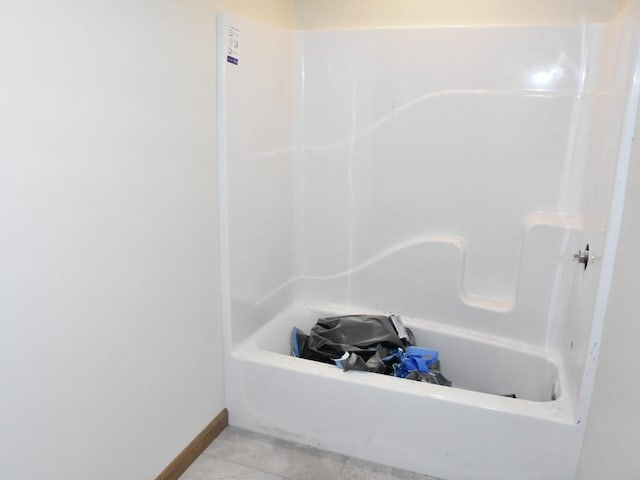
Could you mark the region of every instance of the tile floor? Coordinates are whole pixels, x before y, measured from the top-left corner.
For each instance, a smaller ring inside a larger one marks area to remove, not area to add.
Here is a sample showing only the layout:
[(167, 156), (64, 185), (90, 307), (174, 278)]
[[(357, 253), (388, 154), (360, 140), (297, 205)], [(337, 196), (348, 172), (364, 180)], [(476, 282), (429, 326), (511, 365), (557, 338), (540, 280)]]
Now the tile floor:
[(436, 478), (404, 471), (381, 465), (363, 461), (305, 446), (238, 429), (234, 427), (227, 427), (183, 475), (179, 480), (438, 480)]

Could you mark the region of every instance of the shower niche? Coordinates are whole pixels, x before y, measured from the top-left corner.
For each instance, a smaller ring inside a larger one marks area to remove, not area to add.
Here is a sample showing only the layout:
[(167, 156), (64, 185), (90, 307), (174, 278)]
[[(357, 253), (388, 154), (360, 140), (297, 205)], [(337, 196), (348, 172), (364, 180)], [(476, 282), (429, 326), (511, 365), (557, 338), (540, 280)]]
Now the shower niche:
[[(221, 13), (218, 18), (218, 106), (220, 242), (227, 403), (232, 425), (451, 480), (567, 480), (575, 476), (590, 399), (623, 204), (626, 172), (638, 101), (634, 76), (638, 44), (638, 7), (633, 3), (610, 23), (572, 25), (419, 27), (413, 28), (299, 31), (276, 27)], [(414, 332), (419, 345), (439, 350), (444, 373), (454, 383), (452, 388), (351, 371), (290, 356), (290, 332), (294, 326), (308, 331), (318, 318), (351, 313), (385, 314), (395, 312)]]

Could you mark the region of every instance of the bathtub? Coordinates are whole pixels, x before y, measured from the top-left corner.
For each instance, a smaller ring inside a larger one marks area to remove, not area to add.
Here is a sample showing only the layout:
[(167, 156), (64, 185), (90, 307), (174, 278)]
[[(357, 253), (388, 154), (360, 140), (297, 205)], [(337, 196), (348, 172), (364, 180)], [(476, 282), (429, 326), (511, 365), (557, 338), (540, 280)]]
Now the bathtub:
[[(437, 324), (405, 318), (404, 322), (415, 334), (417, 344), (438, 348), (444, 373), (455, 384), (452, 388), (422, 383), (365, 372), (345, 372), (334, 366), (290, 356), (290, 329), (295, 326), (308, 331), (318, 317), (361, 311), (293, 304), (288, 306), (232, 351), (228, 359), (227, 374), (240, 381), (229, 385), (230, 422), (234, 425), (376, 462), (444, 478), (476, 480), (527, 479), (570, 479), (579, 452), (575, 440), (580, 430), (574, 419), (571, 403), (562, 393), (566, 380), (561, 360), (529, 346), (490, 337), (480, 338), (463, 330), (448, 329)], [(516, 399), (499, 396), (516, 393)]]
[[(218, 18), (218, 171), (222, 310), (226, 399), (232, 425), (356, 457), (450, 480), (571, 480), (575, 475), (586, 424), (624, 201), (624, 189), (640, 89), (633, 80), (638, 56), (638, 2), (633, 2), (609, 23), (570, 25), (494, 26), (298, 31), (263, 24), (222, 13)], [(443, 374), (454, 383), (450, 388), (365, 372), (345, 371), (333, 366), (290, 356), (291, 328), (309, 331), (319, 317), (358, 314), (399, 314), (421, 346), (439, 350)], [(589, 244), (587, 269), (575, 256)]]

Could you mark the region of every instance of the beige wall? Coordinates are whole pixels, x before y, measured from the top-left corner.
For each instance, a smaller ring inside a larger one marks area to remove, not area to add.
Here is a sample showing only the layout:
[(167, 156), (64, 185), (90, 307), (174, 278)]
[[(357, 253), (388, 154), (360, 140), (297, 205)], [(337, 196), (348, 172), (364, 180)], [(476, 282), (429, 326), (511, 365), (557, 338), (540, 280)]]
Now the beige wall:
[(295, 27), (295, 20), (293, 0), (215, 0), (210, 3), (217, 9), (274, 24), (287, 26), (291, 27)]
[(600, 21), (608, 19), (615, 15), (628, 0), (295, 0), (297, 26), (302, 29), (344, 28), (383, 26), (477, 24), (504, 24), (561, 23), (586, 21)]
[(0, 478), (20, 480), (145, 480), (154, 478), (224, 406), (217, 267), (215, 14), (224, 8), (272, 22), (292, 24), (293, 14), (290, 0), (132, 0), (43, 2), (35, 0), (2, 0), (0, 10), (0, 288)]

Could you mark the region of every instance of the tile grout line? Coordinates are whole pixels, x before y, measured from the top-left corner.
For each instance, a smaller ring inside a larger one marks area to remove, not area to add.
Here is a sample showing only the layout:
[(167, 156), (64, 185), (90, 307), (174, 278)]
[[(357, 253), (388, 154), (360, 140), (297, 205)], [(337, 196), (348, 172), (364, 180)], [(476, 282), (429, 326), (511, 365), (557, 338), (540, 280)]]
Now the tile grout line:
[[(298, 480), (278, 474), (249, 465), (234, 460), (230, 460), (210, 452), (204, 451), (202, 455), (206, 454), (211, 457), (231, 463), (262, 473), (270, 475), (282, 480)], [(341, 454), (342, 458), (343, 456), (341, 465), (336, 476), (334, 480), (339, 480), (340, 476), (344, 469), (349, 458)]]
[(254, 471), (270, 475), (279, 479), (284, 480), (291, 480), (279, 474), (278, 474), (257, 468), (254, 466), (243, 463), (225, 458), (210, 452), (204, 452), (203, 453), (207, 453), (208, 456), (244, 467)]
[[(300, 480), (289, 477), (258, 468), (254, 466), (228, 459), (205, 450), (201, 456), (206, 454), (208, 456), (247, 468), (251, 470), (269, 475), (281, 480)], [(342, 458), (342, 463), (334, 479), (335, 480), (339, 480), (345, 469), (347, 464), (352, 457), (348, 457), (338, 453)], [(445, 480), (439, 478), (433, 477), (426, 475), (424, 480)], [(414, 474), (418, 472), (410, 472)]]
[(341, 466), (335, 479), (335, 480), (339, 480), (344, 470), (349, 459), (349, 457), (344, 456), (344, 458)]
[[(205, 454), (211, 457), (225, 461), (251, 469), (255, 471), (271, 475), (283, 480), (298, 480), (265, 470), (234, 460), (230, 460), (209, 451), (210, 446), (202, 452), (201, 456)], [(337, 455), (341, 457), (341, 464), (336, 477), (335, 480), (338, 480), (344, 469), (349, 459), (347, 456), (334, 452), (332, 452), (308, 445), (300, 444), (286, 440), (267, 436), (267, 440), (280, 440), (285, 443), (287, 447), (294, 447), (301, 446), (320, 451), (321, 452)], [(224, 442), (224, 438), (217, 438), (215, 441), (222, 443)]]
[(246, 468), (253, 471), (266, 474), (276, 478), (280, 480), (288, 480), (287, 478), (281, 475), (271, 472), (264, 470), (242, 463), (232, 460), (227, 459), (211, 453), (208, 456), (230, 463)]
[[(253, 471), (269, 475), (280, 480), (301, 480), (290, 477), (283, 474), (270, 471), (236, 460), (231, 460), (211, 451), (210, 452), (210, 447), (203, 451), (201, 456), (205, 455), (211, 458), (215, 458), (227, 462), (246, 468)], [(311, 446), (288, 441), (287, 440), (277, 439), (274, 437), (267, 437), (267, 440), (281, 440), (293, 447), (301, 446), (306, 447), (323, 452), (337, 455), (341, 458), (339, 468), (334, 476), (326, 480), (339, 480), (343, 474), (347, 464), (352, 458), (345, 455)], [(424, 480), (444, 480), (426, 475)], [(214, 442), (224, 443), (224, 438), (218, 438)], [(379, 465), (385, 466), (383, 463)], [(414, 474), (418, 472), (410, 472)]]

